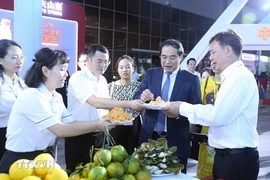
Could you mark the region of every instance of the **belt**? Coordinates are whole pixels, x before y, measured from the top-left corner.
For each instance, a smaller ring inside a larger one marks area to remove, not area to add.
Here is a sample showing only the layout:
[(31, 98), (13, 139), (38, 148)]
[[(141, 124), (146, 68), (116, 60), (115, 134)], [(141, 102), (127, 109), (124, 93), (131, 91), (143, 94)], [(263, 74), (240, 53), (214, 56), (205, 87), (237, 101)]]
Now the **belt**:
[(257, 150), (256, 146), (255, 148), (246, 147), (244, 148), (240, 148), (228, 149), (230, 148), (223, 149), (219, 149), (215, 148), (215, 151), (217, 155), (221, 155), (223, 156), (235, 154), (239, 154), (247, 152), (256, 151), (257, 151)]
[(53, 153), (52, 149), (53, 151), (53, 146), (51, 146), (47, 147), (47, 148), (43, 150), (39, 150), (24, 152), (17, 152), (9, 150), (6, 151), (9, 151), (11, 153), (20, 154), (21, 155), (25, 154), (29, 155), (33, 154), (37, 155), (35, 154), (47, 153), (52, 154), (50, 155), (54, 156)]

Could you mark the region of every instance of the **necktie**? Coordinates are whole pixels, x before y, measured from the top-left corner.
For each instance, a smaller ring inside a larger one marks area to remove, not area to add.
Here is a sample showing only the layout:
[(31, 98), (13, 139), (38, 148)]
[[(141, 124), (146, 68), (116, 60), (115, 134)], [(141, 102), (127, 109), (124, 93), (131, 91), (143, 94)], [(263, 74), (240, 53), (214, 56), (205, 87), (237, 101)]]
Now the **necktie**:
[[(168, 92), (169, 94), (170, 80), (170, 75), (173, 73), (169, 72), (166, 72), (167, 77), (162, 89), (161, 94), (161, 99), (165, 101), (168, 101), (169, 97), (167, 96), (169, 96)], [(160, 135), (163, 131), (164, 133), (165, 127), (165, 115), (161, 110), (160, 112), (159, 110), (157, 119), (156, 128), (157, 131)]]

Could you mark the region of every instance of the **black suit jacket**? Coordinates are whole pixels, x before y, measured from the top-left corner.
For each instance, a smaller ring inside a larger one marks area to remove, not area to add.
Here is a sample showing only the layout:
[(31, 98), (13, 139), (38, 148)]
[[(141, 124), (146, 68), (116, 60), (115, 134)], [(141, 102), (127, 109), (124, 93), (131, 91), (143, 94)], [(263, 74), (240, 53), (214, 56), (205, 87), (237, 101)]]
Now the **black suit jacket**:
[[(182, 101), (187, 102), (193, 104), (201, 104), (200, 85), (198, 77), (184, 70), (179, 70), (177, 74), (174, 86), (172, 92), (171, 96), (170, 101)], [(177, 157), (188, 157), (190, 152), (189, 129), (189, 122), (186, 117), (180, 116), (179, 119), (169, 118), (167, 117), (167, 137), (169, 147), (173, 146), (177, 146), (178, 149), (176, 153)], [(164, 71), (163, 68), (154, 68), (148, 70), (144, 77), (140, 86), (138, 90), (134, 95), (134, 99), (139, 99), (141, 94), (145, 89), (149, 89), (154, 95), (154, 98), (157, 98), (157, 96), (161, 96), (161, 91), (162, 79)], [(143, 117), (143, 122), (140, 134), (140, 144), (143, 142), (147, 142), (149, 138), (151, 138), (154, 130), (158, 114), (158, 111), (154, 110), (146, 110), (146, 111)]]

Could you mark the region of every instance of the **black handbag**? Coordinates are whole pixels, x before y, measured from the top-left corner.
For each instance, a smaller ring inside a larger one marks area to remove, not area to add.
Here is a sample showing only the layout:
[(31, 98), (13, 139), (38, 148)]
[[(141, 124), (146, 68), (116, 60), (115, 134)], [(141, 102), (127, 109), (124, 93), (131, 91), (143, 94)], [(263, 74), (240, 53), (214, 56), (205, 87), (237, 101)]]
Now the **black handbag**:
[(194, 142), (203, 143), (208, 141), (208, 136), (204, 134), (191, 132), (189, 135), (189, 137), (190, 141)]

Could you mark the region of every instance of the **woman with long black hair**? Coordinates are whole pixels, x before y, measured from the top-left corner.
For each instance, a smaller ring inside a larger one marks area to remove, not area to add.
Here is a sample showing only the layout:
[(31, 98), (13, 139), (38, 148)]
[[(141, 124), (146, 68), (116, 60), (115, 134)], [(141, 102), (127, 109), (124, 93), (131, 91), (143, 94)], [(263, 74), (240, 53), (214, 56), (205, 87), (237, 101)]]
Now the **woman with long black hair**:
[(23, 63), (27, 58), (24, 56), (20, 45), (15, 42), (11, 40), (2, 39), (0, 42), (0, 160), (5, 152), (6, 133), (7, 125), (10, 113), (15, 100), (18, 96), (26, 87), (22, 80), (18, 75), (22, 68)]

